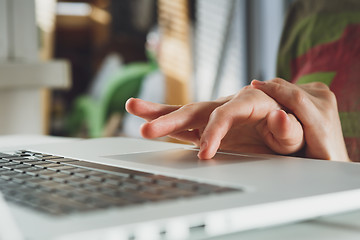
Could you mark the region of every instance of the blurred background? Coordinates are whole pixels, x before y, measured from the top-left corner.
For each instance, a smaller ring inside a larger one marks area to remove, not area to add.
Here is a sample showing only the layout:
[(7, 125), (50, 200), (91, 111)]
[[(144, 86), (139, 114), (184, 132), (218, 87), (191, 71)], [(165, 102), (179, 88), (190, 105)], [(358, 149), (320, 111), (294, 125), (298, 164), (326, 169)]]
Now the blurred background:
[(170, 104), (184, 104), (194, 101), (212, 100), (222, 96), (234, 94), (253, 79), (266, 80), (275, 77), (277, 51), (284, 19), (291, 0), (108, 0), (0, 0), (0, 134), (46, 134), (60, 136), (84, 137), (123, 136), (140, 137), (138, 130), (143, 120), (128, 115), (124, 109), (125, 102), (130, 97), (138, 97), (151, 101)]

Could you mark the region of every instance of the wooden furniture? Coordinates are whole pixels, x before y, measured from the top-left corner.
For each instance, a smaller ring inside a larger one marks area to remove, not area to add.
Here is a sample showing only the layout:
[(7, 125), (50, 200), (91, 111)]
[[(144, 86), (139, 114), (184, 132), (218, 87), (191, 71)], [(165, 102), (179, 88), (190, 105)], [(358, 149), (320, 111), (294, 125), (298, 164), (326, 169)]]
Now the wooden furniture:
[(182, 105), (190, 102), (192, 93), (191, 94), (189, 85), (192, 77), (192, 72), (191, 39), (189, 12), (189, 4), (188, 0), (170, 1), (172, 0), (158, 0), (158, 10), (159, 14), (158, 18), (161, 35), (161, 41), (159, 53), (159, 64), (165, 76), (166, 82), (166, 102), (169, 104)]

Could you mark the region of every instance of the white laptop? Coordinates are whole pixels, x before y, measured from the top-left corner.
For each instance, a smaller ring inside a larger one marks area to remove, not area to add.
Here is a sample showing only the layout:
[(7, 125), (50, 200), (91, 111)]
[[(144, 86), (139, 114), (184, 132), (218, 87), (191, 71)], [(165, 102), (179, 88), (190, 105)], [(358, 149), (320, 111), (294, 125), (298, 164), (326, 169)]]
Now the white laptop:
[(159, 239), (205, 239), (239, 231), (265, 227), (308, 219), (360, 208), (360, 165), (355, 163), (345, 163), (267, 155), (243, 154), (220, 152), (211, 160), (203, 161), (196, 159), (197, 151), (193, 146), (127, 138), (101, 138), (31, 146), (24, 149), (0, 149), (0, 190), (8, 206), (16, 229), (9, 239), (58, 239), (122, 239), (126, 240)]

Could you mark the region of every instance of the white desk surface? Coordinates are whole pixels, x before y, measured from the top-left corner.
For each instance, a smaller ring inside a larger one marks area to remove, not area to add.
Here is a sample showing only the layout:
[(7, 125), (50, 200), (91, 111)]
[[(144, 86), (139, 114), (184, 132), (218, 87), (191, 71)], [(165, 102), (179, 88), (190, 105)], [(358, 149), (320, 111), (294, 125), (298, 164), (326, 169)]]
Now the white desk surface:
[(360, 239), (360, 211), (359, 211), (349, 213), (331, 216), (315, 220), (311, 220), (279, 226), (263, 229), (259, 229), (233, 234), (212, 239), (213, 240), (252, 240), (280, 240), (284, 239), (299, 240), (356, 240)]
[[(242, 232), (228, 235), (217, 238), (211, 238), (211, 240), (239, 240), (237, 239), (246, 240), (278, 240), (282, 239), (301, 240), (307, 239), (326, 240), (356, 240), (360, 239), (360, 209), (358, 211), (329, 216), (307, 221), (278, 226), (273, 227)], [(19, 146), (24, 146), (37, 144), (61, 142), (66, 141), (73, 141), (77, 139), (69, 138), (56, 137), (37, 135), (10, 135), (6, 136), (0, 136), (0, 148), (4, 149)]]

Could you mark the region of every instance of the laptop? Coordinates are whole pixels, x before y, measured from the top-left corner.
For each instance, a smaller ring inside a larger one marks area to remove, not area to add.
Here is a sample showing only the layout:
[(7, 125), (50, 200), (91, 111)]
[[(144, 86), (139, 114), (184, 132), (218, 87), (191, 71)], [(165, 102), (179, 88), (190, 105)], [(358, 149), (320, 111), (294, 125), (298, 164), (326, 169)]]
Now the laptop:
[[(29, 146), (21, 149), (0, 149), (0, 190), (15, 225), (13, 229), (17, 229), (9, 239), (63, 240), (68, 239), (120, 239), (131, 240), (154, 239), (214, 239), (235, 232), (284, 224), (360, 208), (360, 165), (355, 163), (347, 163), (269, 155), (236, 153), (219, 151), (213, 159), (204, 161), (197, 158), (197, 148), (187, 145), (139, 139), (117, 137), (73, 141)], [(10, 230), (6, 236), (12, 235)]]

